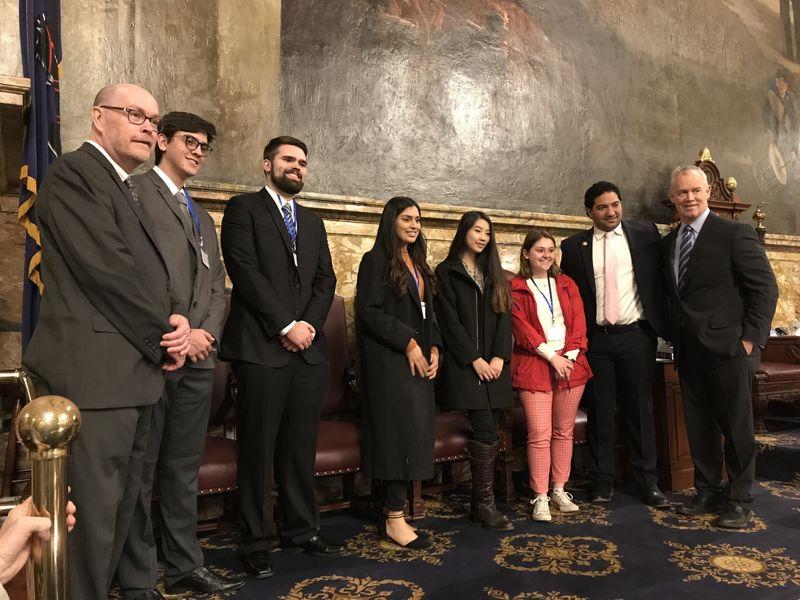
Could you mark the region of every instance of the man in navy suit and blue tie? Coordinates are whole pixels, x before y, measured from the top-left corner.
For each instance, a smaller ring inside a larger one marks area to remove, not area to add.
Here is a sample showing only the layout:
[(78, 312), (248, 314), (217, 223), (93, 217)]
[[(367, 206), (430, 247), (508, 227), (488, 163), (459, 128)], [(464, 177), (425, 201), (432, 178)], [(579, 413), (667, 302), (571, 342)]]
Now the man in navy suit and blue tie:
[[(709, 210), (710, 187), (705, 173), (697, 166), (682, 166), (672, 172), (669, 196), (677, 211), (681, 223), (662, 242), (662, 264), (669, 294), (669, 316), (681, 387), (687, 431), (694, 468), (695, 497), (688, 503), (678, 508), (678, 512), (686, 516), (717, 512), (716, 527), (742, 529), (749, 527), (752, 511), (743, 505), (749, 500), (755, 469), (755, 450), (751, 395), (752, 378), (768, 336), (778, 297), (777, 283), (764, 249), (753, 228), (738, 221), (718, 217)], [(723, 465), (727, 470), (729, 481), (723, 486)]]
[(332, 301), (336, 283), (323, 220), (296, 200), (307, 176), (307, 146), (296, 138), (285, 136), (272, 139), (265, 147), (262, 161), (267, 184), (259, 192), (232, 197), (225, 208), (221, 236), (223, 255), (233, 286), (231, 307), (222, 340), (220, 356), (231, 362), (239, 385), (237, 412), (239, 502), (245, 569), (257, 579), (273, 575), (269, 552), (279, 539), (273, 516), (273, 468), (280, 495), (281, 546), (286, 551), (326, 555), (341, 554), (343, 546), (328, 541), (319, 533), (319, 515), (314, 486), (314, 470), (319, 422), (329, 377), (329, 359), (323, 329)]

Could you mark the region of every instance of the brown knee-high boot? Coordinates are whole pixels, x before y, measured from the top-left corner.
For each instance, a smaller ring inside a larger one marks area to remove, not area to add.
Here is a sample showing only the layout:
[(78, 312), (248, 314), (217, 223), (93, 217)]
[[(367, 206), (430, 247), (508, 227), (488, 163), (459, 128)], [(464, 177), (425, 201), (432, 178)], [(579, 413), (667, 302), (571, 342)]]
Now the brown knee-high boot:
[(494, 468), (496, 459), (499, 452), (499, 440), (490, 445), (470, 439), (468, 446), (468, 450), (470, 457), (470, 467), (472, 478), (471, 520), (478, 522), (485, 528), (496, 531), (509, 531), (514, 529), (513, 523), (496, 508), (494, 496)]

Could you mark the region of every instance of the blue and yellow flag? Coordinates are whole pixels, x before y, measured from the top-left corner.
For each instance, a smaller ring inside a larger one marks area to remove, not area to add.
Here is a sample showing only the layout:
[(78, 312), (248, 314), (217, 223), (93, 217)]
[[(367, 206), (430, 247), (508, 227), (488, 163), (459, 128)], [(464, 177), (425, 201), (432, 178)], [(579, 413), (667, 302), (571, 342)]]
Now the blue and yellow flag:
[(19, 8), (21, 51), (23, 75), (30, 80), (29, 102), (25, 112), (25, 135), (23, 159), (20, 176), (21, 184), (18, 214), (18, 220), (26, 230), (24, 283), (23, 289), (22, 344), (24, 350), (33, 332), (38, 316), (40, 298), (44, 288), (40, 275), (41, 251), (39, 230), (36, 223), (34, 207), (38, 189), (50, 164), (60, 155), (60, 125), (59, 86), (61, 62), (60, 17), (60, 0), (20, 0)]

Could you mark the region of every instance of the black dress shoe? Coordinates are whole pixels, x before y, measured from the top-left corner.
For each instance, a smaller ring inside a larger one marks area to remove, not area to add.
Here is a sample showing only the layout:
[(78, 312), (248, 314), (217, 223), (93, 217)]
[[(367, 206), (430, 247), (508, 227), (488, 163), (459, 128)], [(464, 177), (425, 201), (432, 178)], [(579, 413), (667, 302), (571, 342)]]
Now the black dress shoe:
[(239, 589), (244, 585), (244, 581), (220, 576), (212, 572), (203, 565), (182, 578), (174, 584), (165, 587), (166, 592), (170, 594), (180, 594), (188, 592), (196, 592), (209, 594), (214, 593), (232, 591)]
[(591, 503), (607, 503), (611, 501), (613, 497), (613, 489), (604, 487), (594, 487), (589, 490), (588, 495), (588, 501)]
[(317, 556), (334, 556), (342, 554), (344, 550), (344, 545), (331, 542), (322, 537), (319, 533), (308, 540), (298, 544), (287, 542), (282, 546), (283, 550), (292, 553), (298, 553), (305, 552)]
[(752, 515), (752, 510), (744, 508), (739, 502), (731, 501), (715, 520), (712, 525), (720, 528), (729, 529), (745, 529), (749, 527)]
[(246, 554), (243, 558), (243, 563), (246, 571), (255, 579), (271, 578), (274, 574), (270, 558), (270, 553), (266, 550), (260, 550)]
[(675, 510), (678, 514), (686, 516), (695, 516), (703, 514), (716, 513), (720, 511), (724, 506), (724, 501), (720, 495), (712, 492), (699, 492), (691, 499), (689, 503), (678, 506)]
[(145, 593), (136, 597), (135, 600), (165, 600), (164, 596), (156, 589), (151, 589)]
[(671, 506), (670, 502), (660, 489), (656, 485), (648, 488), (644, 489), (639, 492), (639, 495), (645, 505), (658, 509), (667, 508)]

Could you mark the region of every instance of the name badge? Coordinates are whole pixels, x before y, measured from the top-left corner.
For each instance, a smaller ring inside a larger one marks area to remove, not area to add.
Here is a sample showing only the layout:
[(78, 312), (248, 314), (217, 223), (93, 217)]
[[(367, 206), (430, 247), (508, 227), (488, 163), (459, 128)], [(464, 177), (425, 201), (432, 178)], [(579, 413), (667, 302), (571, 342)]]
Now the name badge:
[(423, 319), (426, 319), (426, 305), (425, 301), (420, 303), (422, 315)]
[(559, 341), (564, 343), (566, 335), (566, 330), (565, 326), (561, 325), (553, 325), (548, 327), (546, 331), (546, 337), (548, 342)]
[(208, 255), (206, 251), (205, 250), (201, 248), (200, 250), (202, 263), (205, 267), (205, 268), (209, 269), (210, 268), (210, 264)]

